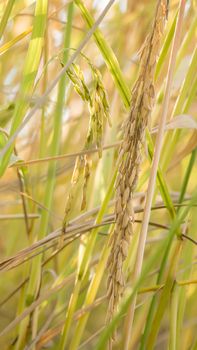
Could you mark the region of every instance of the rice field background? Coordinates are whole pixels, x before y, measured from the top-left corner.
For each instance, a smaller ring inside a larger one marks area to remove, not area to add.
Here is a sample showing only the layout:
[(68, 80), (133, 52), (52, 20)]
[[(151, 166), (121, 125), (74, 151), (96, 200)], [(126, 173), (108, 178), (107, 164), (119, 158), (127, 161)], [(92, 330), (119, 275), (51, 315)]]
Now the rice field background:
[(0, 0), (0, 271), (0, 349), (59, 349), (86, 349), (197, 350), (197, 273), (196, 269), (197, 219), (196, 157), (197, 135), (196, 107), (197, 79), (197, 54), (196, 47), (197, 25), (197, 1), (157, 0), (119, 0), (101, 1), (77, 0), (71, 1), (61, 0)]

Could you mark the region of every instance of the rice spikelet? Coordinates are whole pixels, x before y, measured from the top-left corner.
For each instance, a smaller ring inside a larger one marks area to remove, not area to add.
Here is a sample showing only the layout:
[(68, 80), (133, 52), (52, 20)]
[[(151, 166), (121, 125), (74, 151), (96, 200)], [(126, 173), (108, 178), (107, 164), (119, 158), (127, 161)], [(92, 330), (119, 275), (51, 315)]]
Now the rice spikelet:
[[(72, 83), (75, 90), (85, 103), (87, 102), (90, 115), (89, 127), (84, 145), (84, 150), (91, 148), (93, 144), (96, 144), (100, 158), (102, 155), (102, 146), (103, 128), (104, 120), (106, 120), (111, 127), (111, 121), (109, 111), (109, 106), (106, 91), (102, 82), (102, 77), (99, 71), (84, 54), (83, 56), (89, 65), (92, 75), (92, 87), (88, 88), (86, 84), (83, 72), (78, 64), (73, 63), (67, 71), (67, 75)], [(62, 228), (62, 236), (60, 240), (60, 245), (62, 244), (63, 238), (63, 234), (66, 230), (66, 228), (71, 211), (76, 192), (76, 186), (79, 181), (83, 179), (83, 184), (81, 206), (81, 210), (84, 210), (86, 206), (86, 195), (88, 183), (90, 176), (90, 172), (92, 163), (90, 158), (87, 154), (82, 156), (78, 156), (76, 159), (71, 181), (71, 187), (68, 195), (66, 201), (64, 218)]]
[(111, 320), (119, 302), (124, 289), (123, 263), (127, 256), (131, 237), (133, 234), (134, 212), (133, 207), (133, 193), (137, 183), (140, 166), (142, 159), (142, 146), (145, 141), (145, 130), (149, 122), (150, 117), (154, 102), (154, 75), (156, 63), (159, 52), (161, 39), (163, 34), (167, 15), (168, 2), (165, 0), (160, 0), (157, 5), (154, 23), (151, 31), (145, 41), (140, 53), (140, 62), (139, 75), (132, 91), (131, 108), (131, 112), (129, 117), (124, 124), (124, 132), (123, 141), (120, 147), (119, 154), (120, 163), (115, 186), (116, 191), (115, 218), (116, 224), (110, 240), (111, 252), (108, 261), (109, 276), (108, 281), (109, 304), (108, 308), (107, 321)]

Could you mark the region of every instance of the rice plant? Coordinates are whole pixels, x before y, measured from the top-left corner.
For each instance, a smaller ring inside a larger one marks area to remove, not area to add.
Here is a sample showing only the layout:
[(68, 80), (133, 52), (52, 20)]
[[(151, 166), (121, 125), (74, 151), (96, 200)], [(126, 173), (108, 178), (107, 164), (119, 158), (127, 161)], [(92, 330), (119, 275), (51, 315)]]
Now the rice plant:
[(106, 349), (143, 350), (148, 349), (193, 350), (197, 348), (196, 288), (197, 282), (196, 262), (197, 226), (196, 156), (197, 136), (196, 108), (197, 78), (196, 23), (196, 2), (181, 0), (120, 1), (54, 0), (5, 0), (0, 3), (0, 67), (1, 71), (0, 108), (0, 266), (1, 273), (0, 294), (0, 343), (2, 349), (69, 349)]

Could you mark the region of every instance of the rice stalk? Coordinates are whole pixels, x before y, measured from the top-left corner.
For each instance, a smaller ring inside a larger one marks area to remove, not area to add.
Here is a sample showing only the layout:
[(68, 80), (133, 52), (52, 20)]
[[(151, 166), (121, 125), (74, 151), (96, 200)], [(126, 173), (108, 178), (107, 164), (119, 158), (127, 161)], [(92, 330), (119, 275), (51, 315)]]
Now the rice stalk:
[[(25, 62), (23, 73), (22, 81), (21, 85), (18, 99), (15, 106), (12, 124), (10, 132), (10, 136), (13, 135), (17, 128), (21, 123), (26, 112), (28, 108), (27, 98), (32, 95), (35, 80), (36, 76), (39, 66), (42, 53), (46, 23), (47, 14), (48, 2), (47, 0), (40, 0), (36, 2), (35, 16), (32, 34)], [(12, 144), (5, 154), (1, 161), (0, 170), (0, 176), (2, 176), (9, 162), (12, 153), (14, 148), (14, 144)]]
[[(161, 245), (156, 248), (158, 249), (153, 252), (154, 254), (150, 255), (148, 260), (144, 265), (141, 274), (135, 282), (133, 286), (132, 290), (120, 306), (119, 310), (117, 312), (113, 317), (113, 318), (110, 322), (105, 328), (101, 335), (95, 348), (97, 350), (102, 350), (106, 348), (106, 343), (108, 342), (109, 338), (113, 333), (115, 329), (122, 319), (134, 299), (136, 293), (139, 289), (143, 282), (146, 277), (151, 270), (151, 268), (155, 262), (159, 261), (159, 259), (163, 252), (164, 247), (162, 243)], [(174, 219), (171, 227), (169, 231), (169, 235), (168, 239), (171, 240), (188, 214), (197, 199), (197, 191), (195, 191), (192, 196), (191, 200), (189, 202), (187, 207), (180, 211)], [(168, 243), (164, 245), (167, 247)], [(148, 347), (144, 348), (148, 350)]]
[[(195, 73), (197, 69), (197, 48), (195, 48), (192, 55), (190, 64), (187, 73), (183, 82), (181, 88), (180, 92), (178, 96), (171, 115), (170, 118), (172, 118), (182, 113), (187, 113), (188, 110), (192, 101), (195, 97), (195, 94), (197, 90), (197, 88), (195, 80)], [(181, 130), (174, 130), (166, 135), (164, 143), (166, 152), (165, 153), (161, 159), (161, 166), (163, 170), (166, 170), (167, 166), (169, 163), (171, 159), (171, 154), (173, 154), (174, 149), (179, 139), (181, 134)], [(190, 93), (191, 89), (192, 90), (196, 91), (191, 95)]]
[(154, 23), (151, 32), (146, 39), (140, 54), (140, 61), (139, 76), (132, 91), (131, 108), (131, 113), (124, 126), (123, 137), (123, 141), (119, 151), (120, 163), (115, 187), (116, 189), (115, 219), (116, 222), (113, 234), (110, 241), (111, 251), (108, 262), (109, 274), (108, 285), (109, 303), (107, 319), (111, 320), (116, 310), (124, 289), (123, 263), (127, 256), (130, 242), (133, 232), (134, 213), (132, 200), (138, 177), (140, 165), (142, 160), (142, 148), (145, 137), (145, 130), (148, 125), (153, 107), (154, 101), (154, 78), (156, 62), (159, 52), (160, 44), (164, 29), (167, 13), (167, 1), (158, 1)]
[[(5, 271), (13, 268), (17, 266), (22, 263), (24, 263), (30, 258), (34, 256), (33, 253), (38, 249), (42, 248), (47, 245), (47, 249), (52, 246), (48, 245), (51, 242), (55, 242), (51, 245), (53, 246), (56, 245), (55, 241), (60, 237), (61, 231), (61, 227), (53, 232), (49, 233), (46, 237), (39, 240), (27, 247), (18, 252), (16, 255), (9, 257), (5, 259), (0, 262), (0, 270)], [(84, 222), (79, 219), (83, 219), (87, 220), (88, 212), (80, 216), (69, 222), (69, 224), (67, 228), (67, 232), (64, 238), (64, 241), (71, 239), (76, 236), (80, 236), (86, 232), (90, 231), (92, 229), (97, 228), (103, 225), (109, 224), (113, 224), (115, 218), (114, 214), (105, 216), (103, 217), (103, 221), (99, 224), (94, 225), (94, 220), (92, 219)], [(166, 205), (162, 205), (159, 201), (155, 207), (152, 207), (152, 210), (164, 209)], [(142, 213), (144, 208), (140, 206), (134, 208), (135, 213)], [(168, 228), (163, 225), (155, 223), (150, 222), (150, 226), (151, 225), (163, 228)], [(99, 212), (100, 206), (92, 211), (90, 211), (90, 214), (95, 214)], [(180, 208), (187, 205), (188, 204), (180, 205)], [(174, 203), (174, 206), (178, 206), (179, 209), (178, 204)], [(42, 250), (37, 253), (41, 255)], [(135, 221), (140, 223), (140, 220)], [(10, 216), (6, 217), (4, 218), (10, 218)], [(28, 256), (32, 253), (31, 257)], [(16, 218), (16, 216), (13, 217)]]
[(0, 39), (1, 39), (5, 29), (11, 13), (15, 0), (9, 0), (6, 6), (6, 8), (1, 19), (0, 24)]
[(115, 171), (113, 175), (112, 180), (109, 185), (106, 194), (99, 211), (95, 220), (95, 227), (92, 231), (90, 236), (89, 236), (86, 244), (86, 248), (79, 262), (77, 274), (74, 288), (70, 299), (63, 330), (62, 331), (62, 335), (60, 340), (59, 349), (64, 350), (67, 342), (68, 334), (73, 317), (74, 311), (76, 307), (77, 302), (81, 286), (84, 281), (90, 262), (91, 255), (96, 241), (98, 230), (99, 225), (101, 222), (112, 194), (117, 171)]
[[(122, 99), (124, 103), (125, 107), (129, 108), (130, 102), (130, 92), (127, 84), (126, 83), (121, 70), (119, 64), (115, 55), (111, 48), (108, 44), (99, 28), (94, 32), (95, 41), (103, 55), (106, 63), (110, 71)], [(92, 27), (94, 23), (94, 19), (88, 11), (86, 7), (81, 0), (74, 0), (74, 2), (79, 8), (82, 14), (82, 15), (88, 26), (90, 28)]]
[[(184, 317), (186, 302), (186, 291), (184, 287), (179, 289), (175, 285), (175, 291), (173, 287), (173, 290), (171, 300), (171, 304), (172, 319), (173, 321), (170, 334), (170, 338), (171, 344), (175, 344), (174, 348), (181, 348), (181, 329), (183, 325), (183, 321)], [(188, 166), (186, 170), (182, 185), (180, 194), (179, 199), (179, 203), (183, 202), (186, 191), (193, 167), (195, 162), (196, 150), (194, 150), (191, 155)], [(184, 261), (184, 265), (189, 266), (194, 258), (194, 245), (186, 245), (186, 246), (182, 253), (181, 258)], [(185, 279), (189, 279), (191, 275), (191, 269), (189, 269), (184, 272), (182, 277)], [(188, 224), (186, 224), (183, 231), (188, 231)], [(181, 208), (177, 208), (177, 212), (179, 212)], [(193, 232), (191, 232), (192, 236), (195, 237)], [(192, 227), (189, 231), (193, 231)], [(173, 345), (171, 348), (173, 349)]]
[[(140, 350), (144, 350), (146, 345), (146, 340), (147, 338), (153, 322), (154, 311), (156, 306), (156, 297), (154, 296), (150, 307), (147, 319), (147, 321), (142, 339)], [(184, 101), (181, 96), (183, 91), (184, 95), (186, 91), (188, 92), (186, 85), (188, 88), (191, 84), (193, 79), (191, 80), (192, 75), (191, 73), (193, 71), (195, 63), (194, 59), (196, 54), (196, 49), (195, 51), (192, 58), (190, 67), (189, 68), (184, 82), (183, 83), (180, 94), (179, 95), (177, 100), (176, 105), (179, 105), (179, 108), (183, 108), (183, 105), (178, 102), (179, 101)], [(167, 264), (167, 260), (171, 245), (172, 245), (172, 239), (170, 240), (169, 238), (168, 244), (165, 250), (160, 268), (160, 271), (158, 276), (157, 283), (159, 283), (162, 281), (166, 264)], [(168, 155), (165, 159), (170, 156), (169, 147), (171, 150), (174, 148), (175, 144), (174, 140), (171, 136), (171, 142), (167, 143), (166, 140), (170, 139), (168, 134), (164, 143), (165, 152), (164, 156)], [(189, 106), (195, 95), (196, 88), (195, 81), (194, 82), (191, 88), (191, 91), (185, 104), (184, 111), (186, 111)], [(181, 130), (177, 130), (177, 132), (175, 132), (175, 136), (179, 135)], [(196, 135), (193, 135), (192, 138), (196, 140)], [(181, 114), (181, 109), (180, 112)], [(193, 139), (192, 142), (193, 144)], [(195, 145), (195, 140), (194, 143)]]
[[(39, 232), (37, 236), (40, 238), (45, 236), (48, 228), (49, 212), (51, 209), (53, 198), (53, 194), (55, 183), (56, 163), (52, 163), (54, 164), (49, 164), (48, 172), (48, 176), (45, 193), (44, 202), (44, 206), (50, 210), (48, 211), (42, 211)], [(27, 288), (25, 298), (23, 295), (23, 308), (26, 305), (30, 305), (37, 297), (40, 289), (40, 285), (42, 276), (42, 272), (41, 263), (42, 256), (40, 253), (34, 260), (31, 267), (30, 274), (29, 282)], [(60, 142), (61, 124), (62, 113), (64, 102), (66, 79), (64, 76), (60, 81), (54, 120), (54, 132), (51, 147), (51, 151), (54, 156), (58, 154)], [(16, 346), (16, 349), (20, 349), (24, 344), (27, 335), (28, 329), (28, 325), (30, 321), (28, 316), (20, 325), (19, 335)], [(72, 21), (72, 4), (68, 13), (69, 19), (69, 23), (66, 28), (66, 32), (64, 42), (65, 46), (69, 45), (71, 32), (70, 25)], [(31, 331), (32, 339), (36, 336), (37, 331), (38, 319), (38, 309), (36, 309), (32, 316), (33, 321)], [(65, 62), (67, 58), (67, 51), (64, 57)]]

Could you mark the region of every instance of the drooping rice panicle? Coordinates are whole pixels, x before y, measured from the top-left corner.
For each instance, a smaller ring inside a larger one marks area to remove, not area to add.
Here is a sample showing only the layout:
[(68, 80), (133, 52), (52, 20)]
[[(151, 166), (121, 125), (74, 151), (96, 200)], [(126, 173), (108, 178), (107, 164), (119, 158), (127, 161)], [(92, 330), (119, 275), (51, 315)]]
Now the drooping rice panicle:
[(159, 53), (160, 45), (164, 30), (167, 14), (167, 9), (168, 5), (166, 0), (160, 0), (157, 5), (154, 23), (151, 31), (145, 41), (140, 53), (140, 65), (138, 78), (132, 90), (131, 107), (130, 115), (124, 124), (123, 139), (119, 152), (119, 168), (115, 187), (116, 191), (115, 218), (116, 224), (110, 241), (111, 251), (108, 261), (109, 276), (108, 281), (108, 286), (109, 302), (107, 319), (110, 320), (115, 312), (124, 289), (123, 263), (127, 256), (130, 242), (133, 232), (134, 215), (133, 206), (133, 193), (137, 183), (140, 166), (142, 159), (142, 148), (145, 138), (145, 130), (149, 122), (154, 102), (154, 75), (157, 58)]
[[(102, 77), (99, 71), (86, 56), (83, 55), (87, 62), (90, 68), (92, 74), (93, 86), (90, 90), (86, 84), (85, 79), (83, 73), (81, 69), (78, 64), (73, 63), (71, 67), (67, 70), (67, 74), (74, 87), (75, 91), (79, 94), (83, 101), (88, 103), (88, 108), (90, 113), (90, 117), (89, 126), (86, 139), (84, 145), (84, 149), (89, 149), (93, 144), (97, 144), (98, 152), (100, 158), (102, 155), (102, 145), (103, 129), (104, 119), (106, 119), (111, 127), (111, 121), (109, 111), (109, 106), (106, 92), (104, 86), (102, 82)], [(81, 206), (81, 210), (84, 210), (86, 206), (86, 195), (89, 177), (90, 177), (91, 161), (89, 156), (85, 155), (76, 158), (76, 160), (71, 182), (71, 188), (66, 201), (65, 214), (63, 224), (63, 230), (64, 232), (72, 206), (73, 194), (77, 184), (81, 176), (83, 176), (83, 185)]]

